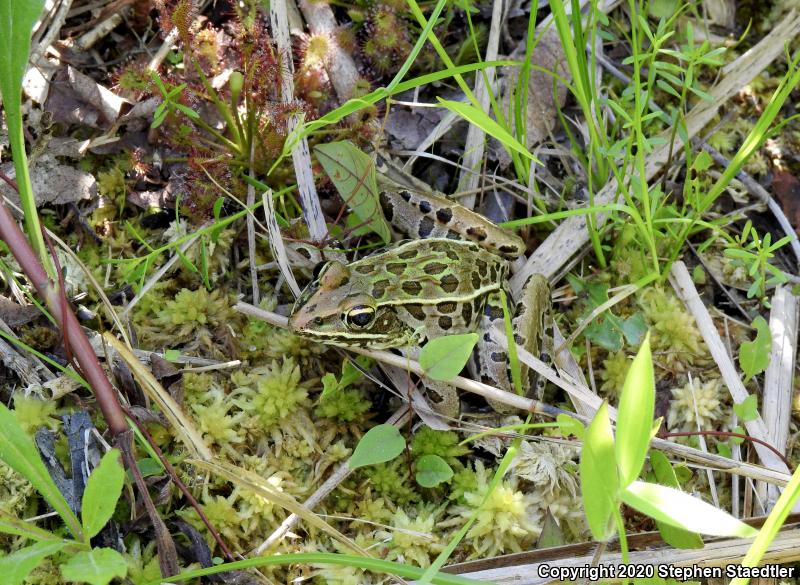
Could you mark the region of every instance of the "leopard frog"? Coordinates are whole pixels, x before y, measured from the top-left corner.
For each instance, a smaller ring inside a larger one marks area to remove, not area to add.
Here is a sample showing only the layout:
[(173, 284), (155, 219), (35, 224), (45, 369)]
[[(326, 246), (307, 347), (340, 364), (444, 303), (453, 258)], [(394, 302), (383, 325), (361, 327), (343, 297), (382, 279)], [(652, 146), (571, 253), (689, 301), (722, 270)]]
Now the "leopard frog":
[[(423, 238), (403, 241), (383, 251), (346, 264), (333, 260), (318, 266), (313, 278), (296, 302), (289, 320), (289, 326), (295, 333), (329, 344), (377, 349), (418, 347), (430, 338), (479, 330), (481, 334), (470, 368), (473, 375), (484, 382), (513, 392), (506, 351), (491, 339), (489, 328), (504, 318), (500, 290), (505, 290), (510, 260), (524, 252), (524, 242), (482, 216), (440, 195), (405, 188), (385, 180), (380, 182), (382, 208), (393, 226), (408, 235)], [(545, 321), (550, 309), (550, 289), (547, 281), (542, 275), (533, 275), (528, 281), (516, 306), (512, 322), (516, 342), (536, 355), (541, 348)], [(434, 407), (442, 413), (452, 416), (458, 414), (458, 400), (454, 389), (447, 384), (448, 389), (432, 388), (439, 395)]]

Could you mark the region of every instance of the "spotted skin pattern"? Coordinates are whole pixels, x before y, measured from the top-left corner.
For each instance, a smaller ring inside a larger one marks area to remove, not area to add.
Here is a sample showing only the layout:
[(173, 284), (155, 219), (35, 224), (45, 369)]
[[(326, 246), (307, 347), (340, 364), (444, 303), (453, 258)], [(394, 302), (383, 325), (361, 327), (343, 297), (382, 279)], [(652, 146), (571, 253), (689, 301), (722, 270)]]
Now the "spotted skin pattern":
[[(325, 264), (297, 300), (289, 320), (290, 328), (298, 334), (329, 344), (380, 349), (399, 348), (415, 350), (429, 339), (478, 330), (481, 334), (469, 368), (473, 376), (489, 384), (513, 392), (506, 351), (491, 339), (488, 331), (503, 320), (501, 293), (508, 275), (508, 261), (521, 255), (525, 249), (522, 239), (440, 194), (419, 192), (379, 179), (381, 204), (387, 218), (396, 230), (415, 239), (403, 241), (383, 251), (348, 264), (332, 261)], [(524, 288), (519, 304), (512, 306), (512, 324), (516, 341), (536, 356), (542, 345), (546, 317), (550, 311), (550, 290), (546, 278), (534, 274)], [(437, 411), (448, 416), (458, 416), (459, 402), (455, 388), (446, 384), (438, 383), (428, 387), (438, 394)], [(506, 410), (500, 403), (491, 403), (496, 410)], [(523, 381), (528, 378), (527, 370), (523, 367)]]

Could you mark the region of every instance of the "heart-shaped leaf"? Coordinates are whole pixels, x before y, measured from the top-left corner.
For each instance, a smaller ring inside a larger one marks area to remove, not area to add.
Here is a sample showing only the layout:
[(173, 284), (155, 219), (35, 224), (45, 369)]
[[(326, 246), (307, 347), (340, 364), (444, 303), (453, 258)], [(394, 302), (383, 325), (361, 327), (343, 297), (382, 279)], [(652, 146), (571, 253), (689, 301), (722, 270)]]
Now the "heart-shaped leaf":
[(349, 462), (350, 469), (373, 465), (389, 461), (398, 456), (405, 448), (405, 440), (395, 426), (388, 424), (383, 424), (372, 428), (364, 435), (357, 445)]
[(420, 352), (419, 361), (427, 376), (435, 380), (450, 380), (459, 374), (466, 364), (478, 340), (478, 336), (475, 332), (466, 334), (453, 335), (436, 338), (427, 342)]

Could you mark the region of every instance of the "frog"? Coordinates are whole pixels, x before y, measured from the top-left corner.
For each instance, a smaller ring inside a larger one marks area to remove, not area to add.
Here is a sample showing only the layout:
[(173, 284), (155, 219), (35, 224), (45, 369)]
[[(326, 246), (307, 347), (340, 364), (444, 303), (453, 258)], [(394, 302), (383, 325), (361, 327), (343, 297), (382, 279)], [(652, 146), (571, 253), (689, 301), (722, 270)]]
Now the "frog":
[[(418, 355), (418, 348), (429, 340), (447, 335), (478, 332), (479, 339), (469, 365), (470, 373), (482, 382), (510, 392), (514, 392), (506, 350), (493, 340), (489, 330), (504, 319), (502, 294), (509, 298), (507, 282), (511, 261), (524, 253), (525, 244), (522, 238), (441, 194), (408, 187), (389, 179), (378, 180), (380, 203), (386, 218), (398, 232), (414, 238), (399, 241), (380, 251), (347, 263), (334, 259), (317, 265), (311, 280), (296, 300), (289, 318), (289, 328), (297, 334), (327, 344), (343, 347), (355, 346), (378, 350), (394, 349), (407, 350), (411, 357)], [(543, 275), (533, 274), (528, 279), (512, 311), (512, 326), (515, 342), (535, 355), (540, 355), (551, 308), (549, 283)], [(455, 388), (446, 384), (428, 385), (434, 409), (442, 415), (455, 418), (460, 414), (460, 402)], [(532, 380), (526, 367), (522, 367), (522, 380)], [(507, 411), (494, 400), (491, 404), (495, 410)]]

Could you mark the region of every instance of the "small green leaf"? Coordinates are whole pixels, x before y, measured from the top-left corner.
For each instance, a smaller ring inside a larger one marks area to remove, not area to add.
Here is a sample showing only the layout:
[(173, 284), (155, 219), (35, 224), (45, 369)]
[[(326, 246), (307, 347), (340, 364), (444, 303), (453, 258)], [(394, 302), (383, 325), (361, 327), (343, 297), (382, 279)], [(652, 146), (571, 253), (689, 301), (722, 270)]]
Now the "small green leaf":
[(758, 419), (759, 415), (757, 408), (757, 396), (750, 394), (745, 400), (740, 403), (732, 405), (734, 412), (739, 419), (744, 422), (747, 422)]
[(174, 349), (167, 349), (164, 353), (164, 361), (175, 362), (182, 356), (180, 350)]
[(405, 440), (395, 426), (387, 424), (381, 424), (369, 430), (358, 443), (349, 462), (349, 466), (351, 470), (366, 466), (373, 465), (389, 461), (398, 456), (405, 448)]
[(0, 574), (5, 585), (21, 585), (28, 575), (46, 558), (60, 551), (68, 543), (63, 541), (42, 541), (0, 557)]
[(452, 335), (432, 339), (425, 344), (420, 353), (419, 360), (420, 365), (425, 371), (427, 376), (435, 380), (450, 380), (459, 374), (466, 364), (478, 340), (478, 336), (475, 332), (466, 334)]
[(635, 481), (622, 491), (622, 501), (638, 511), (659, 521), (694, 532), (715, 536), (733, 536), (747, 538), (756, 536), (758, 531), (723, 511), (681, 491), (661, 485)]
[(99, 532), (112, 516), (123, 487), (125, 474), (123, 467), (120, 462), (120, 453), (118, 449), (112, 449), (105, 454), (97, 467), (93, 470), (88, 479), (82, 500), (82, 518), (86, 539), (91, 538)]
[(432, 454), (421, 456), (416, 462), (416, 480), (419, 485), (426, 488), (432, 488), (451, 479), (454, 474), (452, 469), (442, 457)]
[(627, 373), (619, 402), (617, 422), (616, 454), (621, 486), (626, 486), (637, 478), (643, 465), (648, 450), (654, 413), (655, 385), (652, 359), (648, 334), (645, 338)]
[(618, 474), (614, 448), (614, 439), (608, 415), (608, 405), (605, 401), (598, 410), (586, 431), (580, 462), (580, 474), (583, 504), (589, 527), (596, 541), (606, 541), (612, 534), (612, 516), (618, 507)]
[(582, 441), (586, 430), (585, 429), (584, 425), (576, 419), (566, 414), (559, 414), (555, 420), (560, 424), (559, 430), (560, 434), (564, 437), (574, 436)]
[(65, 564), (61, 565), (61, 573), (65, 580), (94, 585), (106, 585), (116, 578), (124, 578), (127, 574), (128, 566), (122, 555), (112, 548), (97, 548), (89, 551), (80, 551), (74, 554)]
[(635, 347), (639, 345), (648, 328), (643, 315), (640, 311), (623, 320), (622, 321), (620, 326), (626, 342), (629, 345)]
[(471, 123), (476, 125), (490, 136), (494, 137), (506, 147), (509, 151), (513, 150), (535, 162), (541, 164), (541, 162), (521, 143), (503, 127), (481, 110), (470, 104), (454, 101), (444, 100), (441, 98), (437, 98), (442, 106)]
[[(693, 549), (702, 548), (704, 544), (702, 538), (697, 534), (656, 520), (656, 522), (659, 532), (666, 543), (676, 548), (685, 549)], [(665, 455), (659, 451), (653, 450), (650, 455), (650, 463), (654, 473), (657, 483), (676, 489), (680, 489), (680, 485), (671, 464)]]
[(323, 389), (320, 395), (320, 400), (323, 400), (338, 390), (339, 384), (334, 374), (329, 372), (322, 377)]
[(756, 337), (753, 341), (747, 342), (743, 342), (740, 347), (739, 356), (740, 367), (745, 374), (745, 383), (749, 381), (752, 377), (764, 371), (769, 363), (769, 356), (771, 348), (771, 333), (767, 322), (762, 316), (758, 316), (752, 321), (752, 326), (756, 328), (757, 332)]
[(348, 141), (342, 141), (317, 145), (314, 149), (318, 160), (347, 204), (361, 221), (379, 235), (386, 244), (391, 240), (391, 230), (381, 210), (374, 163), (371, 157), (357, 148), (354, 144)]
[(586, 339), (595, 344), (610, 352), (617, 352), (623, 347), (623, 338), (618, 329), (614, 327), (611, 319), (601, 317), (593, 321), (584, 331), (584, 335)]
[(81, 539), (82, 533), (80, 524), (42, 462), (35, 444), (28, 434), (21, 428), (14, 415), (10, 410), (0, 403), (0, 459), (15, 471), (27, 479), (33, 486), (61, 517), (75, 538)]

